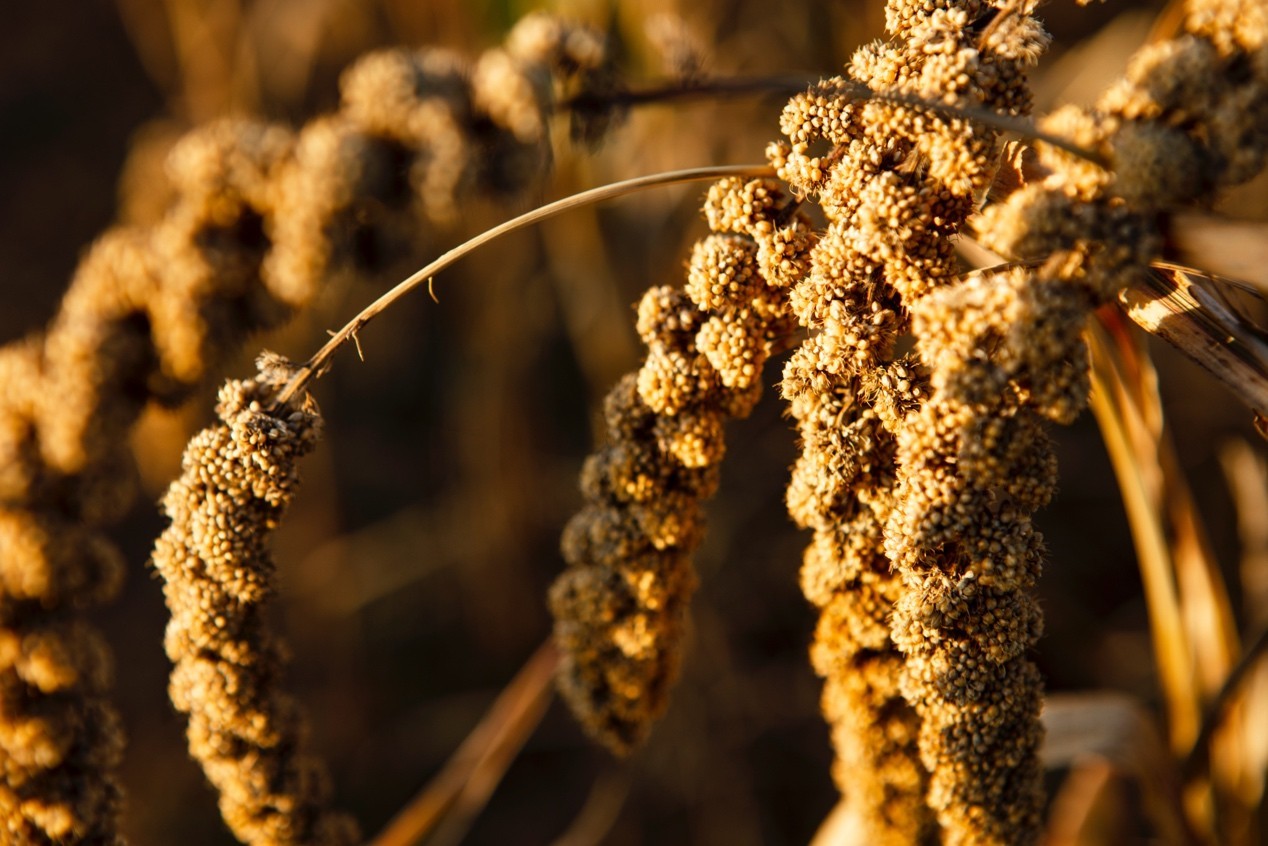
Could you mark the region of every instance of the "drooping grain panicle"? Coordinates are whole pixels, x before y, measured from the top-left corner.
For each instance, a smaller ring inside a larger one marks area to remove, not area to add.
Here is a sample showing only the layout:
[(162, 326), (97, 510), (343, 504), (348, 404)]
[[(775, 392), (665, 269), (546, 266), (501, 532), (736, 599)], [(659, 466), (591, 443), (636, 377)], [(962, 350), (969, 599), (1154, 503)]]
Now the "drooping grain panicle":
[(114, 834), (121, 794), (114, 774), (122, 752), (123, 736), (118, 717), (107, 698), (112, 670), (109, 650), (98, 632), (80, 618), (83, 609), (113, 598), (120, 582), (124, 563), (113, 545), (88, 523), (73, 516), (51, 496), (53, 487), (83, 499), (98, 513), (107, 510), (94, 503), (105, 487), (74, 484), (59, 477), (40, 461), (36, 425), (41, 386), (39, 337), (0, 348), (0, 764), (0, 839), (7, 843), (120, 842)]
[(164, 580), (164, 595), (171, 615), (164, 648), (173, 664), (169, 693), (176, 708), (187, 715), (189, 750), (219, 794), (221, 815), (240, 842), (257, 846), (356, 843), (358, 834), (350, 818), (330, 811), (325, 767), (305, 750), (303, 722), (298, 705), (281, 687), (283, 648), (266, 621), (269, 601), (275, 590), (275, 567), (267, 546), (298, 486), (297, 460), (313, 448), (321, 430), (321, 418), (309, 396), (269, 413), (274, 395), (291, 374), (283, 361), (267, 354), (261, 357), (259, 376), (252, 380), (230, 380), (220, 391), (217, 413), (221, 421), (192, 438), (184, 454), (182, 475), (170, 487), (162, 502), (171, 523), (156, 542), (151, 562)]
[[(115, 834), (118, 792), (113, 772), (123, 742), (105, 696), (110, 672), (106, 657), (91, 672), (73, 671), (70, 656), (86, 654), (82, 643), (96, 636), (73, 618), (89, 606), (110, 598), (121, 573), (116, 554), (93, 529), (118, 517), (131, 503), (133, 471), (126, 434), (149, 398), (177, 401), (252, 327), (277, 317), (277, 308), (252, 285), (252, 266), (259, 260), (255, 241), (225, 234), (244, 216), (261, 219), (268, 173), (285, 149), (285, 138), (253, 124), (228, 124), (190, 136), (173, 157), (173, 175), (187, 195), (153, 231), (118, 229), (106, 234), (89, 251), (47, 332), (5, 347), (0, 442), (3, 496), (12, 542), (4, 545), (5, 566), (20, 577), (4, 583), (0, 635), (17, 644), (31, 643), (38, 631), (46, 656), (66, 655), (66, 673), (51, 687), (27, 674), (15, 652), (3, 671), (10, 675), (2, 720), (14, 744), (46, 749), (35, 758), (20, 748), (7, 751), (24, 765), (4, 768), (5, 825), (22, 842), (108, 842)], [(104, 644), (92, 648), (105, 657)]]
[[(148, 400), (177, 404), (223, 364), (249, 334), (273, 326), (310, 301), (333, 267), (374, 269), (393, 226), (417, 230), (417, 216), (399, 213), (416, 202), (424, 221), (443, 221), (459, 195), (520, 190), (543, 173), (549, 148), (545, 117), (562, 96), (612, 83), (603, 39), (587, 28), (530, 15), (501, 50), (509, 56), (504, 74), (481, 83), (465, 61), (454, 60), (457, 71), (436, 70), (435, 60), (405, 59), (406, 70), (376, 87), (355, 82), (367, 69), (349, 71), (343, 108), (293, 134), (285, 128), (245, 119), (222, 120), (189, 132), (170, 152), (170, 206), (152, 227), (119, 227), (104, 234), (83, 258), (57, 315), (46, 330), (0, 349), (0, 721), (0, 832), (15, 843), (115, 842), (120, 793), (114, 776), (123, 735), (106, 696), (110, 673), (107, 649), (77, 615), (112, 596), (122, 571), (118, 555), (95, 528), (120, 516), (131, 504), (133, 472), (127, 434)], [(365, 114), (358, 96), (378, 96), (385, 88), (396, 96), (396, 112)], [(536, 129), (506, 122), (518, 110), (540, 118)]]
[[(1066, 108), (1045, 119), (1045, 127), (1101, 152), (1113, 165), (1110, 171), (1095, 170), (1039, 144), (1039, 158), (1048, 175), (986, 211), (981, 223), (981, 239), (999, 253), (1043, 263), (1034, 272), (1010, 274), (1011, 310), (1019, 314), (1002, 357), (1015, 381), (1024, 385), (1040, 414), (1065, 422), (1083, 409), (1088, 399), (1087, 347), (1079, 333), (1091, 310), (1114, 298), (1161, 256), (1160, 214), (1188, 205), (1207, 206), (1222, 188), (1247, 180), (1263, 169), (1268, 158), (1268, 8), (1253, 0), (1202, 0), (1188, 3), (1180, 31), (1174, 38), (1145, 46), (1131, 58), (1125, 77), (1109, 88), (1091, 109)], [(1197, 721), (1178, 706), (1170, 721), (1173, 744), (1183, 749), (1194, 740)], [(1175, 662), (1163, 665), (1163, 690), (1195, 686), (1198, 681), (1177, 676)], [(1041, 345), (1020, 343), (1038, 332), (1047, 342)]]
[[(981, 238), (1003, 254), (1038, 262), (1039, 267), (969, 277), (910, 303), (920, 357), (930, 374), (931, 395), (898, 431), (898, 501), (886, 530), (886, 548), (909, 587), (894, 609), (893, 636), (908, 658), (903, 690), (922, 715), (921, 755), (932, 771), (929, 796), (950, 843), (1033, 843), (1038, 837), (1038, 675), (1024, 653), (1040, 631), (1040, 611), (1028, 591), (1038, 575), (1043, 545), (1031, 516), (1052, 494), (1056, 470), (1043, 426), (1044, 419), (1067, 423), (1085, 406), (1087, 394), (1087, 352), (1081, 333), (1089, 311), (1109, 299), (1158, 254), (1157, 212), (1210, 195), (1210, 190), (1262, 167), (1268, 101), (1266, 97), (1263, 3), (1194, 3), (1180, 38), (1147, 48), (1133, 62), (1126, 81), (1111, 89), (1094, 110), (1064, 109), (1041, 123), (1042, 128), (1104, 155), (1114, 166), (1108, 171), (1040, 144), (1040, 161), (1051, 173), (982, 215)], [(1230, 142), (1223, 130), (1236, 130), (1238, 141)]]
[[(931, 772), (929, 798), (949, 843), (1036, 843), (1042, 807), (1039, 716), (1042, 694), (1039, 675), (1026, 653), (1041, 633), (1041, 615), (1030, 591), (1039, 573), (1043, 547), (1029, 515), (1048, 500), (1055, 486), (1055, 467), (1040, 420), (1027, 410), (1018, 410), (1006, 383), (1000, 384), (997, 362), (980, 355), (1014, 312), (1006, 308), (1007, 294), (998, 283), (969, 290), (961, 286), (929, 294), (911, 309), (921, 357), (930, 369), (930, 397), (907, 419), (897, 435), (898, 475), (895, 504), (885, 530), (887, 552), (907, 586), (892, 616), (893, 639), (907, 657), (902, 692), (921, 714), (921, 757)], [(929, 315), (954, 300), (962, 318), (941, 334)]]
[(812, 234), (806, 221), (787, 207), (788, 201), (770, 181), (726, 179), (711, 187), (704, 209), (712, 232), (694, 245), (684, 288), (653, 287), (638, 307), (638, 330), (649, 351), (641, 369), (624, 377), (606, 398), (604, 408), (608, 442), (586, 461), (580, 481), (586, 504), (565, 529), (561, 550), (569, 568), (557, 579), (549, 595), (561, 652), (560, 691), (588, 731), (615, 753), (624, 755), (640, 743), (665, 706), (681, 660), (688, 603), (696, 582), (690, 559), (703, 534), (702, 504), (716, 489), (725, 420), (748, 415), (760, 395), (763, 363), (794, 327), (787, 301), (787, 285), (802, 273)]
[[(886, 531), (903, 505), (901, 434), (925, 404), (930, 390), (923, 361), (913, 355), (895, 355), (899, 339), (911, 330), (908, 312), (923, 298), (955, 281), (959, 271), (949, 238), (961, 228), (994, 177), (998, 144), (995, 134), (969, 121), (878, 100), (856, 101), (859, 85), (939, 103), (1020, 113), (1030, 106), (1024, 73), (1047, 43), (1028, 3), (999, 8), (983, 2), (925, 4), (893, 0), (886, 6), (890, 40), (861, 47), (850, 64), (851, 79), (826, 79), (789, 103), (780, 122), (787, 140), (770, 145), (769, 156), (781, 175), (823, 207), (828, 224), (812, 254), (810, 274), (793, 288), (792, 301), (801, 323), (814, 333), (788, 361), (782, 386), (803, 445), (788, 491), (789, 512), (800, 525), (815, 530), (802, 570), (802, 589), (821, 615), (810, 657), (825, 682), (822, 708), (832, 724), (837, 760), (834, 771), (848, 807), (869, 843), (970, 842), (973, 836), (959, 817), (973, 813), (1023, 818), (989, 842), (1022, 842), (1036, 831), (1039, 797), (1034, 743), (1017, 749), (992, 748), (1004, 777), (1020, 776), (1014, 794), (990, 803), (963, 790), (954, 796), (938, 789), (955, 763), (948, 760), (928, 722), (938, 708), (909, 683), (911, 652), (890, 631), (906, 595), (924, 590), (925, 573), (896, 567), (887, 550)], [(1028, 678), (1036, 706), (1039, 691), (1032, 672)], [(1037, 730), (1037, 710), (1027, 716)]]

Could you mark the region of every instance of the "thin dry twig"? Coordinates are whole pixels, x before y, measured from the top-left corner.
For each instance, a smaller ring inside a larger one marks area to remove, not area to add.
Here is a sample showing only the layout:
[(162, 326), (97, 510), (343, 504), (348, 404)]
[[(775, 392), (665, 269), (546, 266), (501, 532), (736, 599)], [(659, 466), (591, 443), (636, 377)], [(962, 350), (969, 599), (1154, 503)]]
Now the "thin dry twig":
[(583, 92), (561, 102), (558, 109), (584, 111), (617, 107), (642, 105), (697, 98), (717, 98), (755, 94), (767, 94), (787, 97), (806, 89), (817, 77), (787, 75), (764, 77), (733, 77), (702, 79), (646, 88), (641, 90), (623, 90), (611, 92)]
[[(560, 103), (560, 109), (582, 111), (665, 102), (674, 100), (707, 97), (740, 96), (765, 93), (791, 95), (814, 88), (814, 80), (793, 76), (713, 79), (648, 88), (640, 91), (584, 92)], [(1109, 161), (1098, 152), (1081, 147), (1068, 139), (1042, 130), (1032, 120), (969, 105), (943, 103), (908, 94), (876, 90), (858, 82), (838, 78), (832, 81), (833, 91), (859, 101), (870, 100), (917, 108), (947, 117), (973, 120), (997, 130), (1044, 143), (1103, 167), (1109, 167)], [(1004, 12), (995, 19), (1000, 20), (1008, 13)]]
[(357, 334), (368, 323), (398, 300), (426, 281), (430, 287), (432, 277), (463, 257), (501, 236), (576, 208), (618, 197), (646, 188), (667, 186), (687, 182), (712, 180), (727, 176), (766, 177), (773, 175), (773, 168), (763, 165), (727, 165), (679, 170), (633, 178), (581, 192), (537, 208), (490, 229), (452, 249), (399, 283), (364, 309), (306, 362), (278, 395), (276, 402), (280, 405), (301, 391), (314, 379), (324, 374), (334, 353)]
[(542, 717), (553, 693), (552, 683), (559, 657), (552, 640), (548, 640), (534, 654), (500, 695), (481, 721), (440, 771), (387, 825), (369, 846), (409, 846), (420, 842), (445, 822), (463, 830), (483, 806)]
[[(1166, 581), (1174, 584), (1182, 630), (1178, 636), (1188, 650), (1192, 693), (1200, 707), (1222, 687), (1241, 650), (1231, 601), (1220, 568), (1208, 541), (1201, 516), (1186, 481), (1175, 447), (1164, 423), (1156, 376), (1141, 342), (1129, 332), (1127, 323), (1119, 317), (1101, 323), (1116, 342), (1110, 351), (1117, 358), (1113, 372), (1125, 381), (1116, 389), (1135, 410), (1128, 418), (1139, 476), (1151, 483), (1154, 507), (1167, 542)], [(1235, 815), (1249, 813), (1249, 809), (1228, 806), (1218, 815), (1211, 814), (1218, 791), (1215, 784), (1236, 784), (1241, 767), (1238, 745), (1229, 736), (1201, 738), (1200, 731), (1197, 737), (1212, 748), (1212, 783), (1191, 778), (1186, 797), (1193, 821), (1204, 820), (1213, 835), (1218, 837), (1238, 827), (1232, 820)], [(1159, 617), (1170, 618), (1165, 608)], [(1188, 748), (1177, 748), (1177, 753), (1187, 753)]]

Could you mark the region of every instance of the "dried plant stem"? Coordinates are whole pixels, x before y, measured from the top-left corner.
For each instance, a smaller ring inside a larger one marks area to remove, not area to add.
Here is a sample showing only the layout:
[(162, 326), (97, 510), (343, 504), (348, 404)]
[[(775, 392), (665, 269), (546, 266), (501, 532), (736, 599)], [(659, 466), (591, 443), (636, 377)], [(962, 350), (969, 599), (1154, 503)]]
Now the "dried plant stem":
[(552, 681), (560, 658), (553, 642), (548, 640), (534, 654), (500, 695), (485, 716), (443, 768), (388, 824), (371, 842), (369, 846), (413, 846), (438, 828), (458, 808), (467, 820), (482, 806), (544, 714), (553, 690)]
[[(1160, 685), (1166, 705), (1169, 740), (1174, 757), (1183, 756), (1196, 742), (1203, 694), (1213, 673), (1222, 677), (1232, 662), (1237, 639), (1228, 599), (1213, 561), (1194, 541), (1194, 513), (1164, 430), (1153, 370), (1124, 330), (1128, 327), (1122, 317), (1102, 309), (1101, 320), (1091, 322), (1088, 333), (1092, 364), (1092, 392), (1090, 401), (1117, 476), (1137, 552)], [(1192, 826), (1215, 836), (1211, 782), (1189, 778), (1182, 805)]]
[(1000, 132), (1008, 133), (1032, 141), (1040, 141), (1100, 167), (1109, 168), (1111, 164), (1104, 155), (1094, 150), (1081, 146), (1068, 138), (1046, 131), (1028, 118), (971, 106), (942, 104), (910, 95), (879, 92), (860, 86), (863, 90), (856, 96), (860, 99), (871, 99), (928, 111), (949, 118), (965, 118)]
[(626, 195), (638, 190), (696, 181), (706, 181), (728, 176), (760, 177), (773, 175), (773, 168), (763, 165), (735, 165), (686, 169), (632, 178), (575, 194), (540, 207), (490, 229), (449, 251), (399, 283), (364, 309), (338, 332), (301, 367), (278, 395), (276, 402), (282, 405), (302, 390), (314, 379), (324, 374), (334, 353), (349, 341), (355, 341), (360, 330), (391, 305), (466, 255), (502, 236), (573, 209)]
[(1159, 494), (1167, 524), (1176, 582), (1179, 589), (1187, 640), (1195, 656), (1196, 682), (1204, 699), (1213, 695), (1223, 682), (1241, 651), (1236, 618), (1227, 586), (1181, 463), (1170, 428), (1166, 425), (1157, 377), (1141, 335), (1130, 332), (1125, 321), (1103, 323), (1118, 337), (1118, 350), (1128, 364), (1124, 371), (1133, 381), (1129, 386), (1149, 425), (1150, 444), (1144, 448), (1155, 456), (1161, 483)]
[[(1135, 526), (1143, 510), (1128, 503), (1136, 538), (1156, 535), (1149, 552), (1163, 552), (1164, 556), (1140, 554), (1152, 625), (1181, 626), (1180, 631), (1160, 637), (1155, 626), (1155, 643), (1180, 650), (1179, 656), (1159, 651), (1158, 660), (1162, 679), (1179, 685), (1179, 690), (1163, 687), (1169, 703), (1178, 696), (1193, 699), (1182, 710), (1193, 713), (1229, 691), (1241, 650), (1232, 604), (1163, 418), (1156, 377), (1138, 333), (1131, 333), (1127, 321), (1106, 308), (1091, 328), (1096, 390), (1110, 399), (1094, 398), (1121, 484), (1132, 484), (1141, 491), (1124, 491), (1124, 501), (1143, 492), (1148, 497), (1148, 526)], [(1244, 743), (1227, 734), (1213, 735), (1222, 704), (1208, 704), (1196, 737), (1175, 738), (1174, 754), (1192, 760), (1196, 749), (1212, 760), (1209, 780), (1189, 772), (1186, 805), (1196, 825), (1200, 820), (1217, 840), (1234, 840), (1254, 812), (1254, 802), (1236, 789), (1244, 773), (1255, 768), (1246, 758)], [(1130, 452), (1123, 458), (1116, 453), (1124, 440)], [(1131, 473), (1135, 481), (1128, 483), (1123, 473)]]
[[(1045, 131), (1027, 118), (969, 105), (946, 103), (906, 93), (873, 89), (861, 83), (839, 79), (833, 81), (834, 94), (846, 96), (855, 101), (874, 101), (910, 107), (946, 117), (968, 119), (999, 131), (1042, 142), (1098, 165), (1109, 167), (1109, 162), (1101, 153), (1080, 146), (1069, 139)], [(792, 95), (814, 88), (813, 81), (798, 77), (765, 77), (761, 78), (726, 78), (631, 91), (601, 92), (584, 92), (560, 104), (560, 108), (580, 111), (634, 105), (642, 105), (696, 97), (742, 96), (750, 94), (777, 93)]]
[(790, 96), (805, 89), (814, 79), (801, 76), (773, 76), (769, 77), (734, 77), (714, 78), (636, 90), (624, 90), (607, 93), (584, 92), (558, 104), (561, 110), (576, 110), (583, 111), (621, 106), (646, 105), (684, 99), (701, 98), (717, 99), (722, 97), (770, 94)]
[(1198, 729), (1197, 689), (1193, 682), (1194, 669), (1184, 640), (1178, 594), (1172, 577), (1165, 531), (1158, 503), (1134, 456), (1136, 450), (1133, 446), (1145, 424), (1122, 386), (1122, 379), (1114, 373), (1114, 360), (1109, 350), (1113, 345), (1095, 328), (1089, 334), (1093, 366), (1090, 404), (1100, 426), (1119, 484), (1137, 551), (1150, 616), (1151, 638), (1156, 653), (1160, 683), (1168, 706), (1168, 725), (1173, 750), (1188, 748)]
[(1268, 650), (1268, 625), (1259, 631), (1228, 674), (1220, 688), (1208, 704), (1202, 716), (1201, 725), (1190, 751), (1184, 760), (1181, 772), (1186, 781), (1200, 777), (1209, 762), (1211, 741), (1243, 681)]

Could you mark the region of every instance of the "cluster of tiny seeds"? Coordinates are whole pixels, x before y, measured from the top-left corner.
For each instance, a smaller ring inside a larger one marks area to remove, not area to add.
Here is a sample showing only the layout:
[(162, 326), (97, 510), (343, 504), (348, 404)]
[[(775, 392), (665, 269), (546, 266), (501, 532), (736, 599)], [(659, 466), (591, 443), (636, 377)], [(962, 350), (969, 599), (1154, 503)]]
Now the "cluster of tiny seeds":
[[(1150, 216), (1158, 211), (1208, 198), (1217, 189), (1246, 180), (1263, 169), (1268, 149), (1268, 12), (1258, 0), (1191, 0), (1183, 30), (1175, 39), (1145, 46), (1131, 59), (1126, 76), (1108, 90), (1093, 109), (1064, 108), (1045, 118), (1042, 127), (1102, 156), (1112, 164), (1108, 171), (1043, 144), (1036, 145), (1047, 177), (1014, 193), (1007, 202), (987, 209), (980, 225), (982, 241), (1005, 255), (1029, 259), (1068, 253), (1049, 268), (1077, 278), (1099, 303), (1125, 284), (1118, 270), (1151, 258), (1157, 249), (1157, 236)], [(1145, 241), (1104, 240), (1109, 236)]]
[[(21, 649), (0, 648), (0, 743), (7, 762), (0, 773), (0, 833), (17, 842), (112, 842), (117, 826), (118, 794), (113, 771), (123, 741), (107, 702), (105, 670), (82, 673), (72, 657), (86, 654), (95, 637), (69, 620), (87, 606), (109, 599), (118, 578), (118, 558), (90, 528), (116, 519), (131, 503), (134, 474), (126, 434), (149, 399), (177, 403), (222, 363), (250, 333), (271, 326), (310, 301), (332, 267), (373, 268), (394, 226), (412, 233), (418, 224), (405, 212), (413, 196), (424, 219), (441, 222), (454, 218), (457, 191), (508, 192), (539, 178), (549, 157), (546, 118), (560, 97), (611, 85), (603, 39), (590, 29), (531, 14), (472, 68), (460, 59), (430, 52), (373, 54), (346, 73), (341, 111), (311, 122), (298, 133), (248, 120), (226, 120), (195, 130), (177, 143), (167, 160), (172, 202), (152, 228), (115, 228), (101, 237), (82, 261), (56, 317), (46, 331), (0, 349), (0, 607), (0, 643), (42, 644), (39, 662), (66, 661), (54, 684), (33, 672)], [(604, 112), (591, 111), (577, 131), (588, 138), (603, 127)]]
[(152, 562), (164, 581), (164, 594), (171, 616), (164, 641), (173, 666), (169, 693), (177, 709), (187, 714), (189, 749), (219, 793), (221, 814), (239, 841), (254, 845), (355, 844), (358, 835), (352, 820), (327, 810), (327, 777), (321, 762), (303, 752), (304, 731), (297, 704), (280, 689), (283, 649), (264, 619), (275, 580), (267, 542), (298, 486), (297, 460), (315, 446), (322, 422), (311, 399), (273, 411), (265, 410), (290, 373), (282, 361), (262, 355), (258, 379), (228, 382), (221, 390), (217, 410), (221, 422), (192, 438), (183, 457), (183, 475), (171, 485), (162, 503), (171, 523), (156, 542)]
[(115, 771), (122, 755), (123, 737), (119, 719), (107, 699), (111, 673), (110, 653), (100, 634), (77, 617), (83, 608), (114, 596), (123, 574), (123, 561), (113, 545), (98, 532), (53, 510), (25, 508), (0, 504), (0, 695), (0, 842), (31, 844), (78, 842), (113, 844), (121, 842), (112, 830), (121, 799), (115, 780), (90, 776)]
[(561, 691), (588, 731), (620, 755), (637, 745), (664, 708), (680, 662), (687, 606), (695, 581), (690, 559), (702, 536), (702, 503), (716, 488), (725, 419), (747, 416), (760, 395), (762, 367), (771, 353), (795, 328), (787, 302), (787, 282), (803, 273), (811, 238), (810, 226), (769, 182), (726, 179), (711, 187), (705, 209), (712, 233), (694, 245), (685, 288), (658, 287), (650, 289), (638, 307), (638, 330), (649, 350), (640, 370), (623, 378), (606, 398), (604, 409), (608, 443), (586, 461), (580, 482), (586, 503), (563, 532), (562, 552), (569, 566), (552, 587), (550, 599), (563, 659), (559, 677)]
[(1008, 273), (1000, 284), (1001, 307), (1014, 312), (1014, 320), (993, 333), (1006, 341), (999, 354), (1000, 376), (1015, 380), (1027, 403), (1044, 416), (1066, 423), (1085, 407), (1087, 392), (1087, 351), (1079, 333), (1089, 311), (1110, 299), (1157, 255), (1162, 241), (1157, 226), (1158, 212), (1181, 205), (1206, 202), (1221, 187), (1243, 181), (1261, 170), (1268, 159), (1268, 12), (1258, 0), (1191, 0), (1182, 31), (1176, 38), (1143, 47), (1132, 59), (1125, 77), (1108, 90), (1093, 109), (1065, 108), (1044, 119), (1043, 128), (1100, 154), (1113, 165), (1107, 171), (1040, 143), (1040, 162), (1048, 175), (984, 211), (980, 225), (982, 242), (1008, 257), (1043, 262), (1035, 273)]
[[(929, 803), (937, 812), (947, 843), (1031, 844), (1038, 838), (1042, 808), (1039, 711), (1042, 698), (1040, 679), (1026, 653), (1041, 633), (1040, 609), (1030, 592), (1038, 575), (1043, 549), (1029, 516), (1053, 493), (1056, 469), (1039, 417), (1021, 404), (996, 361), (981, 352), (996, 349), (994, 335), (1014, 314), (1003, 308), (998, 286), (980, 293), (957, 286), (933, 292), (912, 306), (914, 329), (922, 359), (931, 370), (930, 395), (897, 432), (897, 506), (890, 512), (884, 534), (886, 552), (906, 584), (891, 620), (894, 641), (907, 657), (901, 689), (921, 714), (921, 756), (930, 771)], [(945, 336), (951, 349), (940, 348), (936, 323), (946, 310), (959, 318)], [(964, 354), (965, 344), (980, 354)]]
[(894, 609), (893, 637), (909, 658), (902, 689), (923, 715), (921, 753), (932, 772), (929, 795), (951, 843), (1034, 843), (1040, 820), (1038, 745), (1039, 684), (1025, 651), (1040, 635), (1040, 611), (1028, 591), (1038, 576), (1043, 544), (1030, 515), (1052, 495), (1056, 468), (1043, 427), (1044, 419), (1068, 422), (1086, 405), (1087, 351), (1080, 334), (1090, 311), (1111, 297), (1157, 254), (1156, 212), (1172, 205), (1208, 198), (1213, 189), (1262, 168), (1268, 144), (1268, 58), (1264, 7), (1258, 0), (1192, 2), (1184, 33), (1173, 41), (1150, 46), (1134, 59), (1126, 80), (1110, 89), (1094, 110), (1064, 109), (1046, 120), (1043, 128), (1101, 154), (1114, 165), (1109, 171), (1041, 145), (1039, 158), (1050, 174), (982, 215), (981, 237), (997, 250), (1040, 265), (967, 278), (909, 303), (918, 350), (929, 373), (931, 395), (898, 431), (898, 501), (885, 532), (887, 552), (909, 585)]
[[(1020, 112), (1030, 105), (1023, 72), (1045, 46), (1046, 36), (1027, 8), (998, 9), (984, 2), (891, 2), (886, 6), (890, 39), (860, 48), (851, 64), (851, 79), (828, 79), (790, 102), (780, 123), (787, 138), (767, 151), (782, 178), (820, 203), (829, 222), (811, 256), (811, 272), (793, 288), (791, 300), (802, 324), (814, 331), (784, 368), (783, 393), (798, 424), (802, 448), (788, 491), (789, 512), (800, 525), (815, 530), (802, 570), (803, 591), (821, 613), (811, 657), (824, 682), (824, 714), (833, 722), (837, 780), (870, 842), (904, 844), (936, 839), (965, 844), (985, 828), (967, 825), (968, 817), (1026, 817), (1010, 830), (1020, 843), (1034, 834), (1038, 792), (1033, 745), (1015, 751), (975, 726), (969, 710), (952, 711), (923, 695), (917, 683), (938, 684), (928, 670), (907, 667), (922, 658), (901, 625), (902, 603), (925, 590), (926, 573), (890, 556), (887, 535), (912, 503), (898, 479), (905, 477), (903, 439), (930, 394), (923, 361), (895, 354), (895, 345), (909, 327), (908, 308), (954, 281), (959, 272), (950, 242), (990, 185), (995, 170), (996, 138), (966, 120), (944, 117), (884, 100), (858, 101), (860, 87), (942, 103)], [(946, 789), (970, 763), (991, 783), (1021, 775), (1011, 794), (984, 798)], [(1002, 639), (1017, 635), (1008, 607), (971, 624)], [(956, 746), (942, 729), (953, 712), (955, 724), (990, 742), (979, 748)], [(988, 667), (954, 666), (976, 686), (988, 686)], [(931, 622), (933, 631), (968, 620)], [(1024, 770), (1008, 763), (1018, 755), (1028, 761)], [(1024, 674), (1038, 694), (1035, 673)], [(994, 30), (988, 24), (997, 16), (1006, 16)], [(1026, 628), (1016, 643), (1028, 644)]]

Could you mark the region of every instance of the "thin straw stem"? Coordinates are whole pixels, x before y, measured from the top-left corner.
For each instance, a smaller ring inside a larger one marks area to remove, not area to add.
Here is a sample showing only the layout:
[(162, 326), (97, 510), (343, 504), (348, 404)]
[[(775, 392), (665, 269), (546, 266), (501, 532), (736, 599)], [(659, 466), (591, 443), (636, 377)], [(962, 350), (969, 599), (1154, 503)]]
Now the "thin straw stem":
[(1197, 737), (1183, 763), (1182, 774), (1186, 780), (1193, 780), (1201, 775), (1207, 764), (1210, 753), (1210, 743), (1239, 687), (1249, 673), (1268, 650), (1268, 625), (1260, 630), (1229, 673), (1220, 688), (1206, 708)]
[(1031, 120), (1024, 117), (1009, 115), (974, 106), (949, 104), (926, 100), (915, 96), (897, 93), (878, 92), (864, 86), (855, 84), (859, 90), (858, 99), (872, 99), (925, 110), (946, 117), (974, 120), (1000, 131), (1047, 144), (1105, 169), (1110, 167), (1109, 161), (1100, 153), (1079, 146), (1068, 139), (1043, 131)]
[(451, 814), (461, 812), (469, 819), (482, 807), (544, 714), (553, 692), (552, 682), (558, 663), (558, 651), (549, 639), (534, 654), (499, 696), (485, 716), (441, 770), (388, 824), (368, 846), (413, 846), (433, 832)]
[(730, 176), (749, 177), (772, 177), (775, 171), (770, 166), (749, 164), (692, 168), (643, 176), (617, 182), (575, 194), (537, 208), (494, 227), (452, 249), (399, 283), (369, 305), (339, 331), (301, 367), (278, 394), (274, 405), (279, 407), (305, 388), (312, 380), (324, 374), (334, 353), (347, 342), (356, 340), (361, 329), (382, 312), (426, 281), (430, 284), (432, 277), (463, 257), (501, 236), (573, 209), (622, 196), (639, 190), (688, 182), (712, 180)]
[(1192, 657), (1187, 644), (1158, 485), (1161, 472), (1154, 458), (1149, 427), (1133, 398), (1108, 331), (1096, 320), (1090, 321), (1086, 335), (1092, 355), (1090, 405), (1099, 426), (1116, 476), (1136, 548), (1147, 605), (1160, 686), (1167, 705), (1169, 739), (1174, 754), (1187, 752), (1198, 732), (1200, 710)]
[(559, 103), (559, 109), (585, 111), (621, 106), (646, 105), (693, 98), (716, 98), (757, 94), (767, 94), (787, 97), (806, 90), (818, 77), (784, 75), (767, 77), (726, 77), (676, 83), (636, 90), (621, 90), (610, 92), (585, 92)]
[[(691, 98), (710, 98), (769, 93), (791, 96), (804, 91), (813, 91), (817, 82), (793, 76), (723, 78), (674, 84), (639, 90), (624, 90), (599, 93), (587, 92), (562, 102), (559, 108), (580, 111), (595, 110), (617, 106), (637, 106)], [(878, 91), (860, 83), (838, 78), (829, 82), (835, 92), (847, 92), (850, 98), (861, 101), (870, 100), (917, 108), (947, 117), (974, 120), (998, 130), (1045, 143), (1102, 167), (1108, 167), (1109, 163), (1101, 153), (1080, 147), (1068, 139), (1042, 131), (1028, 118), (1006, 114), (975, 106), (943, 103), (904, 93)]]

